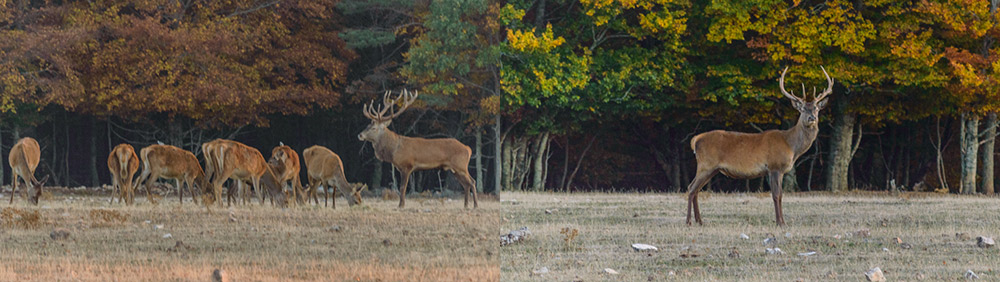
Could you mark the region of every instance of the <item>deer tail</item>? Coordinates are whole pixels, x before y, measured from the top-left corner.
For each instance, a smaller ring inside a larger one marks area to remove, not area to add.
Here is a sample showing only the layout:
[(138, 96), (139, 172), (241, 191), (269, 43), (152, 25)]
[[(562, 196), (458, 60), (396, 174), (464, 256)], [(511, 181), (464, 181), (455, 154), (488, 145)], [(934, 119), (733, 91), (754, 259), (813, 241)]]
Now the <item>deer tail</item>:
[(703, 137), (703, 134), (699, 134), (692, 138), (691, 143), (691, 147), (693, 152), (697, 153), (697, 144), (699, 140)]

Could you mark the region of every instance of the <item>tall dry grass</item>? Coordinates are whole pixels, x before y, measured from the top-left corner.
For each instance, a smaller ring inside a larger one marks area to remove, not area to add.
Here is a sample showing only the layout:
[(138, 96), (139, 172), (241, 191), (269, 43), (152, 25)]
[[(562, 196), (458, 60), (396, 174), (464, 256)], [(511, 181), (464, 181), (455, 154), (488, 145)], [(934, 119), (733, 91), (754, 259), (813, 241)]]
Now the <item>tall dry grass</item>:
[[(960, 280), (969, 269), (985, 280), (1000, 280), (1000, 251), (996, 247), (984, 249), (976, 246), (976, 236), (1000, 237), (1000, 200), (990, 197), (920, 194), (904, 194), (897, 196), (880, 193), (837, 195), (818, 193), (785, 194), (784, 211), (788, 227), (775, 227), (773, 205), (769, 194), (706, 194), (700, 204), (705, 225), (688, 227), (684, 223), (686, 212), (686, 197), (682, 194), (599, 194), (502, 193), (501, 232), (527, 226), (534, 235), (530, 239), (501, 248), (501, 281), (587, 281), (604, 280), (633, 281), (662, 280), (695, 281), (737, 280), (746, 281), (787, 281), (864, 280), (863, 271), (879, 266), (890, 281)], [(780, 255), (765, 255), (764, 239), (771, 236), (778, 238), (775, 246), (786, 252)], [(653, 244), (661, 249), (657, 252), (645, 253), (632, 250), (632, 243)], [(621, 274), (614, 275), (601, 273), (604, 268), (612, 268)], [(532, 274), (543, 267), (549, 270), (546, 274)], [(741, 232), (749, 235), (751, 240), (740, 239)], [(812, 251), (818, 253), (810, 256), (797, 255)], [(897, 244), (896, 237), (906, 244)], [(969, 237), (955, 235), (962, 232)]]
[[(396, 209), (397, 202), (365, 198), (365, 206), (348, 208), (345, 201), (335, 209), (311, 206), (282, 209), (256, 204), (225, 209), (214, 208), (210, 211), (186, 201), (181, 207), (174, 197), (164, 197), (157, 206), (140, 200), (132, 207), (107, 204), (108, 196), (65, 194), (57, 191), (37, 207), (19, 201), (0, 212), (0, 258), (0, 281), (55, 281), (70, 280), (95, 281), (207, 281), (215, 268), (224, 269), (235, 281), (279, 281), (298, 280), (331, 281), (499, 281), (498, 247), (492, 235), (499, 224), (499, 202), (486, 200), (478, 210), (464, 210), (460, 201), (414, 199), (411, 207), (402, 210)], [(70, 238), (63, 240), (50, 239), (50, 233), (57, 229), (70, 231)]]

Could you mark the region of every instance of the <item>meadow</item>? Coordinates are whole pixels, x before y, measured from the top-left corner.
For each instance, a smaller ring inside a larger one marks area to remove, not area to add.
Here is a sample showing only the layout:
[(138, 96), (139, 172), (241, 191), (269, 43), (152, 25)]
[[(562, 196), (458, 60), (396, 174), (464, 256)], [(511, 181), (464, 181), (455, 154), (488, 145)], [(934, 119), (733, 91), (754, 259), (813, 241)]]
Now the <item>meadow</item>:
[[(348, 207), (345, 200), (338, 198), (337, 209), (310, 205), (282, 209), (256, 203), (246, 206), (206, 209), (191, 203), (189, 198), (181, 205), (173, 194), (161, 198), (158, 205), (147, 204), (144, 194), (137, 194), (135, 206), (109, 205), (107, 190), (48, 188), (39, 206), (29, 205), (21, 196), (9, 205), (9, 189), (2, 197), (0, 240), (0, 281), (209, 281), (214, 269), (221, 269), (233, 281), (495, 281), (499, 278), (499, 256), (494, 231), (499, 224), (499, 204), (495, 197), (481, 196), (479, 210), (465, 210), (460, 200), (442, 198), (411, 196), (406, 209), (396, 209), (397, 200), (365, 197), (363, 206)], [(59, 237), (58, 232), (67, 232), (68, 238)]]
[[(932, 193), (906, 193), (898, 194), (863, 192), (841, 194), (819, 193), (785, 193), (783, 204), (787, 228), (775, 226), (772, 200), (767, 193), (728, 194), (702, 193), (700, 202), (704, 225), (685, 226), (686, 196), (678, 193), (632, 194), (579, 193), (566, 194), (513, 192), (501, 194), (502, 215), (500, 233), (527, 226), (532, 235), (526, 239), (500, 248), (501, 281), (658, 281), (665, 280), (688, 281), (788, 281), (865, 280), (864, 272), (878, 266), (889, 281), (916, 281), (963, 280), (970, 270), (983, 280), (1000, 280), (1000, 251), (996, 246), (985, 248), (977, 246), (977, 236), (995, 237), (1000, 236), (1000, 200), (992, 197), (948, 195)], [(636, 251), (631, 247), (635, 242), (657, 246), (659, 251)], [(784, 253), (768, 254), (766, 248), (779, 248)], [(609, 268), (618, 274), (607, 274), (604, 268)]]

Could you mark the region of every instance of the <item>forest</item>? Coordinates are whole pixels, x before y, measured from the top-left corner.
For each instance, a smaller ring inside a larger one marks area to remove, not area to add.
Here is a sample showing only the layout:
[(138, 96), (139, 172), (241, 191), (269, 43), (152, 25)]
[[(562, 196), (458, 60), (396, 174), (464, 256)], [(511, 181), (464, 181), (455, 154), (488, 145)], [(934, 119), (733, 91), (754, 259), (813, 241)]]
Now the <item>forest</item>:
[[(787, 86), (797, 93), (826, 88), (822, 65), (836, 82), (828, 107), (819, 113), (819, 137), (784, 178), (784, 191), (909, 190), (993, 194), (995, 190), (995, 145), (1000, 67), (997, 1), (933, 0), (909, 1), (776, 1), (510, 0), (501, 8), (500, 19), (507, 35), (501, 56), (501, 85), (508, 107), (504, 126), (512, 132), (503, 142), (504, 187), (514, 190), (683, 192), (693, 177), (696, 164), (690, 142), (694, 135), (716, 129), (751, 132), (792, 127), (799, 114), (778, 90), (778, 76), (788, 66)], [(768, 191), (762, 180), (733, 180), (715, 176), (708, 189), (720, 191)]]
[[(819, 137), (783, 181), (785, 191), (908, 190), (993, 194), (995, 183), (995, 147), (1000, 69), (998, 1), (938, 0), (906, 1), (852, 1), (520, 0), (498, 1), (472, 0), (413, 1), (399, 0), (236, 0), (232, 1), (164, 0), (99, 1), (0, 0), (0, 147), (6, 152), (20, 136), (36, 136), (43, 147), (41, 171), (61, 186), (93, 186), (110, 183), (103, 159), (114, 145), (125, 142), (141, 147), (161, 141), (199, 153), (198, 145), (218, 137), (240, 140), (266, 153), (281, 141), (298, 150), (316, 144), (327, 146), (344, 158), (347, 179), (374, 187), (393, 187), (397, 176), (390, 165), (375, 159), (371, 147), (355, 137), (369, 122), (358, 109), (389, 91), (418, 90), (421, 98), (390, 127), (404, 136), (453, 137), (474, 149), (470, 170), (480, 190), (682, 192), (694, 175), (695, 162), (690, 143), (694, 135), (716, 129), (751, 132), (791, 127), (799, 114), (777, 89), (780, 71), (788, 66), (788, 88), (825, 88), (822, 65), (836, 82), (829, 106), (820, 112)], [(459, 186), (452, 176), (433, 170), (416, 173), (414, 192), (456, 190)], [(766, 191), (764, 180), (712, 179), (710, 191)]]
[[(273, 147), (283, 143), (298, 151), (316, 144), (326, 146), (342, 157), (348, 181), (369, 183), (371, 187), (394, 187), (399, 174), (393, 174), (392, 165), (375, 159), (371, 145), (359, 141), (357, 136), (370, 122), (360, 111), (364, 103), (377, 102), (387, 90), (396, 93), (404, 89), (420, 92), (421, 99), (390, 126), (401, 135), (430, 138), (453, 137), (474, 149), (470, 169), (479, 189), (491, 193), (498, 191), (492, 183), (493, 127), (500, 107), (482, 107), (487, 97), (495, 95), (500, 34), (495, 15), (501, 6), (487, 1), (307, 0), (277, 1), (246, 0), (228, 1), (170, 0), (100, 1), (0, 0), (0, 144), (5, 164), (9, 148), (22, 136), (38, 138), (43, 153), (38, 175), (51, 175), (50, 185), (77, 187), (111, 183), (105, 160), (113, 146), (129, 142), (137, 149), (159, 142), (177, 146), (201, 156), (200, 145), (216, 138), (235, 139), (257, 148), (268, 158)], [(457, 191), (461, 187), (450, 174), (435, 170), (415, 173), (410, 192)], [(7, 185), (11, 169), (5, 165), (0, 178)]]

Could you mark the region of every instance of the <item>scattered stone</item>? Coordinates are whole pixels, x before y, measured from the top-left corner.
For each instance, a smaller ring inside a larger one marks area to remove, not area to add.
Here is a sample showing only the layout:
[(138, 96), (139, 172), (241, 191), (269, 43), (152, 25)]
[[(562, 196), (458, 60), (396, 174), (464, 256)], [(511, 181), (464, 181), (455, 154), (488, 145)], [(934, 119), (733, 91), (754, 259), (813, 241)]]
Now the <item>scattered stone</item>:
[(745, 240), (749, 240), (750, 238), (747, 234), (743, 233), (741, 233), (740, 236), (740, 238)]
[(558, 209), (546, 209), (545, 212), (545, 214), (552, 214), (558, 211)]
[(841, 237), (841, 235), (840, 234), (836, 234), (832, 237), (834, 237), (834, 239), (840, 239)]
[(666, 274), (669, 276), (675, 276), (676, 274), (675, 272), (671, 270), (672, 271), (670, 271)]
[(889, 249), (885, 247), (882, 248), (883, 252), (889, 252)]
[(815, 251), (809, 251), (811, 252), (798, 253), (799, 256), (807, 257), (810, 256), (817, 254), (817, 252)]
[(736, 248), (733, 248), (728, 255), (729, 258), (739, 258), (742, 256)]
[(919, 280), (922, 280), (927, 277), (922, 273), (918, 273), (920, 274), (917, 274), (916, 278)]
[(506, 234), (500, 236), (500, 246), (504, 246), (526, 239), (531, 234), (527, 227), (523, 227), (519, 229), (510, 231)]
[(679, 256), (682, 258), (695, 258), (700, 256), (698, 253), (693, 250), (692, 249), (692, 248), (688, 246), (683, 248), (682, 249), (682, 254)]
[(874, 267), (876, 268), (871, 269), (864, 273), (868, 281), (877, 282), (882, 282), (886, 281), (886, 279), (882, 271), (879, 267)]
[(633, 218), (638, 218), (639, 216), (639, 214), (638, 213), (634, 213), (633, 216)]
[(614, 275), (620, 274), (618, 272), (613, 269), (609, 268), (605, 268), (602, 273)]
[(911, 249), (912, 247), (912, 245), (908, 243), (904, 243), (900, 244), (900, 246), (902, 249)]
[(231, 281), (227, 273), (224, 271), (220, 269), (215, 269), (212, 274), (212, 281), (215, 282), (227, 282)]
[(974, 272), (970, 269), (969, 271), (968, 269), (964, 276), (965, 278), (970, 280), (979, 279), (980, 277)]
[(631, 245), (634, 250), (639, 251), (658, 251), (658, 248), (654, 246), (646, 244), (636, 243)]
[(542, 267), (542, 268), (535, 270), (531, 271), (532, 275), (540, 275), (545, 274), (549, 272), (549, 269), (546, 267)]
[(333, 232), (341, 232), (343, 228), (338, 225), (334, 225), (329, 228), (328, 227), (328, 231)]
[(173, 247), (166, 249), (171, 252), (176, 252), (185, 250), (189, 250), (193, 249), (182, 242), (183, 241), (178, 240)]
[(980, 236), (981, 237), (977, 237), (977, 246), (981, 248), (989, 248), (995, 245), (993, 238)]
[(147, 224), (151, 224), (152, 221), (150, 220), (146, 220), (142, 223)]
[(895, 238), (894, 239), (896, 243), (897, 244), (901, 244), (902, 242), (901, 238), (897, 237)]
[(800, 277), (801, 278), (797, 278), (796, 280), (793, 281), (798, 282), (803, 282), (807, 281), (805, 279)]
[(172, 238), (172, 235), (169, 233), (165, 234), (161, 237), (165, 239)]
[(69, 238), (70, 234), (71, 233), (67, 230), (63, 229), (54, 229), (50, 234), (50, 238), (54, 240), (65, 240)]
[(966, 233), (962, 232), (958, 233), (956, 233), (955, 236), (957, 240), (970, 240), (971, 238), (971, 236)]
[(777, 239), (772, 237), (770, 238), (766, 238), (763, 242), (764, 245), (775, 245), (777, 243)]
[(786, 232), (785, 235), (786, 238), (790, 238), (792, 237), (792, 233), (788, 232)]
[(768, 254), (784, 254), (784, 252), (779, 248), (766, 248), (765, 251)]
[(162, 224), (157, 224), (159, 225), (155, 225), (154, 228), (156, 230), (163, 229), (164, 227), (164, 225)]
[(382, 243), (385, 246), (391, 246), (392, 244), (392, 242), (388, 239), (384, 239)]

